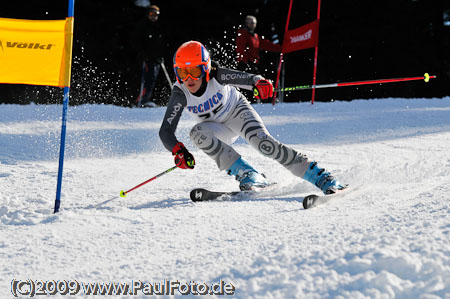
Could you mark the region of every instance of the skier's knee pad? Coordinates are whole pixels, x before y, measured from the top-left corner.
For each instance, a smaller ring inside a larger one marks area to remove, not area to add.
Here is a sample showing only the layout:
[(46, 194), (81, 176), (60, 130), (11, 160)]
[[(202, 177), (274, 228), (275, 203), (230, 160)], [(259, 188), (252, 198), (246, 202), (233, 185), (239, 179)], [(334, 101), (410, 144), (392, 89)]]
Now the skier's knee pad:
[(261, 129), (250, 136), (248, 141), (250, 145), (256, 149), (265, 156), (275, 159), (279, 154), (281, 143), (273, 137), (265, 130)]
[(219, 169), (223, 170), (229, 168), (240, 156), (233, 148), (216, 137), (214, 132), (206, 125), (201, 124), (197, 124), (191, 129), (190, 134), (190, 139), (198, 148), (202, 150), (216, 162)]
[(191, 130), (189, 135), (191, 140), (197, 147), (202, 148), (203, 148), (209, 144), (211, 144), (213, 136), (212, 132), (207, 128), (199, 124), (194, 125)]
[(263, 155), (267, 157), (271, 158), (278, 162), (290, 171), (295, 175), (301, 177), (306, 170), (308, 163), (308, 158), (304, 155), (285, 145), (280, 142), (273, 137), (264, 130), (261, 130), (254, 135), (250, 138), (249, 143)]
[(235, 142), (239, 136), (226, 126), (220, 123), (212, 122), (203, 122), (195, 125), (191, 130), (191, 139), (195, 138), (196, 139), (202, 137), (198, 134), (204, 134), (203, 138), (214, 137), (229, 145)]

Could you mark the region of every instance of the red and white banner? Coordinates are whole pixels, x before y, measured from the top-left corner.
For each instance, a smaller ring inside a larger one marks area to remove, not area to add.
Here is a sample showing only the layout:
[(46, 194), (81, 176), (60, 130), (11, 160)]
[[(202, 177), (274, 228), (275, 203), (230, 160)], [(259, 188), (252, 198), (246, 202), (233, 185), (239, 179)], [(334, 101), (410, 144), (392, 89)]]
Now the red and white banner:
[(316, 47), (318, 44), (318, 38), (319, 20), (314, 21), (305, 25), (292, 30), (286, 30), (282, 46), (282, 53), (287, 53), (310, 48)]

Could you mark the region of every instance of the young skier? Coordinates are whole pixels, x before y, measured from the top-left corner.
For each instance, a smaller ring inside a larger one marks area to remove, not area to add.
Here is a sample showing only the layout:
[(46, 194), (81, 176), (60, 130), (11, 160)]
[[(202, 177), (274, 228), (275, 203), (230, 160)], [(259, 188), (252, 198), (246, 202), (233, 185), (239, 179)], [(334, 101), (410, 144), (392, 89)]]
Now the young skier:
[(243, 138), (254, 148), (263, 155), (274, 159), (295, 175), (310, 182), (322, 190), (324, 194), (331, 194), (345, 187), (328, 172), (306, 156), (283, 144), (270, 135), (261, 118), (248, 101), (234, 86), (253, 90), (256, 97), (262, 99), (267, 99), (273, 96), (273, 87), (270, 81), (266, 80), (261, 76), (223, 68), (216, 63), (211, 61), (209, 53), (201, 43), (196, 41), (190, 41), (181, 45), (176, 52), (173, 61), (177, 81), (173, 88), (159, 134), (164, 145), (174, 156), (175, 163), (179, 168), (188, 169), (193, 169), (195, 165), (194, 157), (176, 137), (175, 133), (182, 111), (185, 110), (198, 123), (190, 130), (190, 138), (195, 145), (214, 160), (220, 170), (225, 170), (230, 175), (235, 176), (241, 190), (249, 190), (266, 187), (269, 183), (265, 176), (260, 173), (247, 162), (230, 146), (239, 136)]

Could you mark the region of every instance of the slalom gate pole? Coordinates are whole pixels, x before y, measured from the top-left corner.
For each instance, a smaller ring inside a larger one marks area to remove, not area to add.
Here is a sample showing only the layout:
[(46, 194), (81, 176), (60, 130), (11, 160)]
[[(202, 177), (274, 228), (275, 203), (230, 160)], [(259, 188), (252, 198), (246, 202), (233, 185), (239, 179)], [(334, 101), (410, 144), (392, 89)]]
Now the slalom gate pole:
[[(317, 65), (318, 63), (318, 52), (319, 34), (320, 16), (321, 0), (318, 0), (317, 19), (318, 24), (317, 31), (317, 42), (315, 48), (314, 66), (313, 75), (313, 86), (316, 86)], [(311, 104), (314, 104), (315, 98), (315, 88), (312, 88), (312, 93)]]
[(63, 107), (61, 132), (60, 147), (59, 164), (58, 168), (57, 183), (56, 197), (54, 207), (54, 213), (60, 212), (59, 211), (61, 203), (61, 193), (62, 185), (63, 171), (64, 157), (65, 147), (66, 133), (67, 113), (69, 100), (70, 88), (65, 86), (64, 90)]
[[(272, 101), (272, 105), (274, 106), (276, 101), (277, 94), (277, 90), (279, 82), (281, 71), (283, 60), (283, 52), (280, 53), (280, 58), (277, 73), (277, 77), (276, 79), (274, 93)], [(285, 29), (285, 35), (288, 30), (292, 8), (292, 6), (293, 0), (290, 0), (289, 8), (287, 18)]]
[(151, 178), (132, 188), (127, 191), (121, 190), (120, 193), (120, 197), (126, 197), (127, 194), (132, 191), (154, 180), (161, 176), (170, 172), (176, 169), (177, 167), (178, 166), (174, 166), (170, 168)]
[[(68, 71), (69, 73), (68, 85), (64, 87), (64, 93), (63, 100), (61, 133), (59, 161), (57, 179), (57, 186), (55, 202), (54, 207), (54, 213), (60, 212), (59, 211), (61, 203), (61, 194), (63, 174), (64, 154), (65, 150), (66, 130), (67, 116), (67, 112), (69, 104), (70, 90), (70, 75), (72, 55), (72, 41), (73, 37), (70, 35), (70, 49), (69, 53), (70, 59), (70, 68), (65, 70), (66, 74)], [(68, 18), (74, 17), (74, 0), (68, 0)], [(73, 34), (73, 26), (71, 29), (71, 34)], [(66, 35), (66, 44), (68, 40)]]
[(311, 85), (302, 85), (298, 86), (276, 89), (274, 90), (281, 91), (288, 91), (303, 90), (321, 88), (327, 88), (338, 87), (349, 86), (360, 85), (377, 84), (399, 82), (419, 80), (424, 80), (425, 82), (429, 82), (429, 80), (437, 77), (435, 75), (431, 76), (426, 72), (423, 77), (407, 77), (403, 78), (381, 79), (376, 80), (356, 81), (351, 82), (333, 83), (329, 84)]

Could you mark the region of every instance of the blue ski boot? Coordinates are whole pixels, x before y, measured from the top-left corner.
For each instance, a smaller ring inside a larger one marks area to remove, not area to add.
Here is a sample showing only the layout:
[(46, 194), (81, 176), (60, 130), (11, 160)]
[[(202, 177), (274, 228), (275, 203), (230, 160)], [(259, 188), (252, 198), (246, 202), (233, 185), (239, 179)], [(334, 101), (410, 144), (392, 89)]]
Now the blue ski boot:
[(268, 181), (263, 174), (257, 172), (254, 168), (241, 158), (239, 158), (227, 171), (228, 174), (234, 176), (240, 182), (239, 186), (241, 190), (252, 190), (256, 188), (263, 188), (269, 185)]
[(344, 189), (348, 186), (342, 184), (329, 173), (329, 172), (322, 168), (317, 168), (317, 162), (312, 162), (309, 166), (303, 178), (304, 179), (310, 182), (316, 186), (321, 189), (324, 194), (333, 194), (340, 190)]

